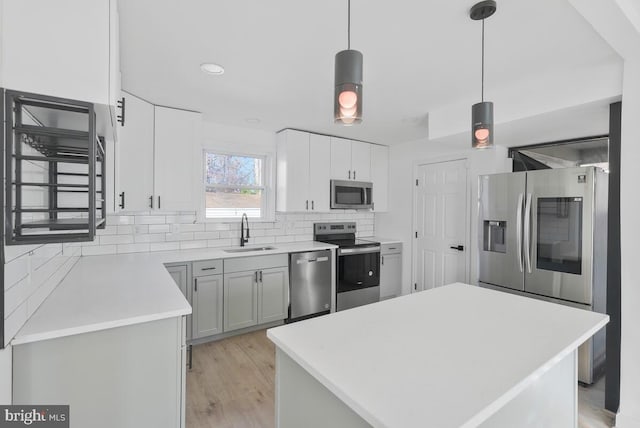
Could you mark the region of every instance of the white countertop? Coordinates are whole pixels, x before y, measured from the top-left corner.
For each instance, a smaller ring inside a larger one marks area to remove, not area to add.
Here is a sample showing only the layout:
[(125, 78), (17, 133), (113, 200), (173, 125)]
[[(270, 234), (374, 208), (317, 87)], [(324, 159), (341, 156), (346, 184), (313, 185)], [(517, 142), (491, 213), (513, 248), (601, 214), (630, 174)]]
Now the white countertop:
[(210, 249), (81, 257), (64, 279), (25, 324), (12, 341), (15, 345), (151, 321), (191, 314), (191, 308), (163, 264), (170, 263), (215, 259), (223, 259), (337, 248), (333, 245), (311, 241), (305, 242), (274, 244), (275, 250), (228, 253), (220, 249)]
[(276, 345), (353, 410), (374, 427), (473, 427), (483, 422), (551, 367), (585, 341), (606, 324), (609, 316), (458, 283), (268, 330), (268, 336)]
[(370, 241), (377, 242), (384, 245), (385, 244), (399, 244), (403, 242), (399, 239), (388, 238), (377, 236), (370, 236), (368, 237), (362, 237), (358, 239), (360, 239)]

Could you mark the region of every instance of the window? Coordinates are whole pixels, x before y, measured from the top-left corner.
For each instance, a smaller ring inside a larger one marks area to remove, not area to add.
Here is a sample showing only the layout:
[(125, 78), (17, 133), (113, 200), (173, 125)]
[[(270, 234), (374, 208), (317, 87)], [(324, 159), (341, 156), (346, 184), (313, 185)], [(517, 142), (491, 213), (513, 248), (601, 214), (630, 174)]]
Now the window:
[(240, 218), (244, 212), (251, 218), (261, 218), (265, 216), (266, 207), (265, 170), (266, 159), (262, 156), (227, 154), (205, 152), (205, 219), (211, 219)]

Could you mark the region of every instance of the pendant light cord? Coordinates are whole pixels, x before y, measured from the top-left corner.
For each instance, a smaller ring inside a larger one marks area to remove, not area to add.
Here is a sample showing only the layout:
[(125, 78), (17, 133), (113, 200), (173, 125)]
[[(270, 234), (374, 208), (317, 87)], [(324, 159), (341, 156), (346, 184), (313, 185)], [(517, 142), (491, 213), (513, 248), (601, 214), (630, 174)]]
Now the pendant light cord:
[(348, 0), (348, 50), (350, 50), (350, 28), (351, 24), (350, 15), (350, 0)]
[(482, 19), (482, 49), (481, 70), (481, 101), (484, 102), (484, 62), (485, 52), (484, 54), (485, 46), (485, 31), (484, 27), (485, 19)]

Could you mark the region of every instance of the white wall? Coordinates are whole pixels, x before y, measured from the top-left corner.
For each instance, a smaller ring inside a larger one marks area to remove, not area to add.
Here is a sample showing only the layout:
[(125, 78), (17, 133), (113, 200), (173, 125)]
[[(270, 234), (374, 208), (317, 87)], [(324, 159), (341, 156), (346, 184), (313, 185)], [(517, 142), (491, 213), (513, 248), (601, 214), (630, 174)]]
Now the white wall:
[(471, 210), (470, 240), (470, 283), (477, 283), (477, 215), (477, 175), (511, 171), (511, 160), (507, 158), (507, 150), (500, 146), (486, 150), (474, 150), (470, 148), (469, 135), (466, 133), (438, 141), (423, 139), (390, 147), (389, 212), (376, 214), (376, 235), (384, 237), (401, 239), (405, 250), (403, 254), (403, 294), (411, 292), (412, 268), (413, 200), (413, 193), (415, 186), (415, 172), (419, 164), (458, 159), (467, 158), (469, 163), (468, 178), (469, 209)]
[(640, 276), (638, 270), (640, 227), (637, 216), (640, 211), (640, 195), (637, 190), (640, 182), (640, 169), (637, 164), (640, 159), (640, 88), (640, 53), (634, 58), (627, 58), (625, 66), (622, 107), (621, 179), (621, 244), (621, 318), (622, 322), (621, 333), (621, 382), (619, 415), (616, 419), (616, 428), (640, 427)]

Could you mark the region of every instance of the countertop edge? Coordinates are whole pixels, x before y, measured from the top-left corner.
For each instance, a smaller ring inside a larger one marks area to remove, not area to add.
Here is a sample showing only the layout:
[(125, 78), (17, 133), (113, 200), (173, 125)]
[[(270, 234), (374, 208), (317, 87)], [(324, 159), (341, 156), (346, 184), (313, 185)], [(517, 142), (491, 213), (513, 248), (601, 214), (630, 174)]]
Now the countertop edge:
[(323, 376), (315, 369), (308, 364), (296, 353), (272, 334), (270, 333), (271, 329), (267, 330), (267, 337), (281, 350), (298, 364), (313, 377), (350, 408), (375, 428), (385, 428), (384, 424), (369, 411), (354, 400), (347, 394), (333, 383)]
[(547, 372), (564, 358), (574, 351), (608, 323), (610, 319), (609, 315), (601, 314), (605, 317), (599, 323), (567, 346), (555, 356), (532, 372), (521, 381), (495, 400), (488, 406), (460, 427), (463, 428), (469, 428), (478, 426), (488, 419), (529, 386), (537, 379)]
[(16, 335), (11, 342), (12, 346), (27, 344), (46, 340), (59, 338), (105, 330), (114, 328), (123, 327), (149, 322), (188, 315), (192, 313), (191, 308), (187, 308), (160, 313), (130, 318), (126, 318), (112, 321), (84, 325), (76, 327), (64, 329), (54, 330), (47, 332), (33, 334), (21, 336)]

